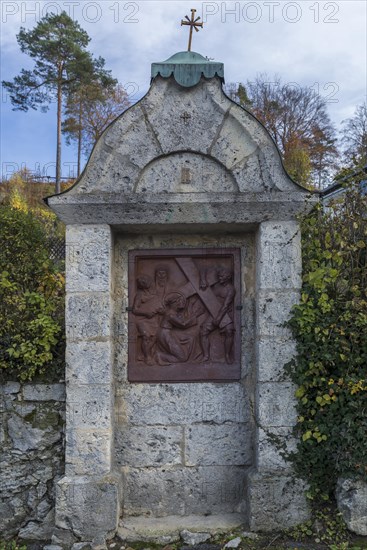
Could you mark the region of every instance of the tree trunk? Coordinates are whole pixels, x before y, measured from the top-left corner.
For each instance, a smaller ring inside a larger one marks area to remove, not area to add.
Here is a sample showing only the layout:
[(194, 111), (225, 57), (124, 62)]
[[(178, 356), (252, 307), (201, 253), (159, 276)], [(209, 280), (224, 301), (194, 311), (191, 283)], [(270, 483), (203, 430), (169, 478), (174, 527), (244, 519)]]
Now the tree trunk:
[(57, 92), (57, 137), (56, 160), (56, 175), (55, 190), (56, 194), (61, 193), (61, 127), (62, 105), (62, 87), (61, 83), (62, 77), (62, 69), (59, 69), (59, 76)]
[(79, 110), (78, 131), (78, 145), (77, 172), (77, 177), (81, 176), (80, 175), (81, 169), (81, 157), (82, 137), (82, 102), (80, 97), (79, 106)]

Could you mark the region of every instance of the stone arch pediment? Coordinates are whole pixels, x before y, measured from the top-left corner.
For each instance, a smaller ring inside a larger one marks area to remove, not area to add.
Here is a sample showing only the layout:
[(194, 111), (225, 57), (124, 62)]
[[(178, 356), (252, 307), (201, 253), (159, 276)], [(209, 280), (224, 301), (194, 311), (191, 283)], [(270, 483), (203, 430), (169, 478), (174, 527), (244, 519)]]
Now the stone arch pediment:
[(238, 186), (236, 181), (231, 172), (223, 164), (213, 157), (205, 155), (200, 152), (186, 151), (175, 151), (152, 160), (143, 169), (133, 191), (137, 193), (151, 192), (158, 193), (169, 193), (238, 192)]
[[(105, 131), (97, 143), (82, 175), (70, 194), (117, 193), (127, 194), (141, 191), (149, 169), (154, 178), (154, 169), (159, 165), (163, 169), (183, 151), (200, 156), (206, 164), (215, 163), (225, 171), (224, 186), (220, 191), (227, 191), (230, 180), (233, 189), (240, 193), (276, 191), (305, 191), (289, 177), (283, 168), (279, 153), (272, 139), (262, 124), (248, 112), (224, 95), (219, 78), (208, 83), (204, 81), (189, 89), (183, 89), (173, 80), (158, 77), (146, 96), (116, 119)], [(159, 185), (153, 192), (159, 192)]]

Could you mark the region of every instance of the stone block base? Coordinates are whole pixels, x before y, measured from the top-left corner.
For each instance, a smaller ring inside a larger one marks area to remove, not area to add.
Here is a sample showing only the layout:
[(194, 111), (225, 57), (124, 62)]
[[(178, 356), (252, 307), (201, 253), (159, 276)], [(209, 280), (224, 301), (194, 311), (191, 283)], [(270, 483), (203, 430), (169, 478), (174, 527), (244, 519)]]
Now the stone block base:
[(70, 477), (66, 476), (58, 482), (56, 490), (56, 528), (70, 532), (81, 541), (90, 541), (106, 538), (113, 535), (117, 530), (120, 513), (121, 491), (121, 479), (117, 474), (110, 474), (100, 478), (82, 477)]
[(247, 483), (248, 487), (249, 513), (248, 523), (251, 531), (271, 531), (289, 528), (306, 521), (310, 518), (310, 512), (305, 495), (305, 483), (299, 480), (290, 475), (283, 475), (276, 472), (270, 473), (261, 473), (254, 471), (249, 473)]
[(126, 517), (121, 520), (118, 534), (121, 539), (126, 542), (134, 542), (138, 541), (147, 542), (153, 542), (157, 544), (169, 544), (179, 541), (183, 530), (187, 530), (194, 533), (205, 533), (211, 535), (228, 532), (245, 526), (245, 517), (241, 514), (224, 514), (220, 515), (201, 516), (197, 515), (179, 516), (167, 516), (158, 518), (138, 516), (140, 517)]

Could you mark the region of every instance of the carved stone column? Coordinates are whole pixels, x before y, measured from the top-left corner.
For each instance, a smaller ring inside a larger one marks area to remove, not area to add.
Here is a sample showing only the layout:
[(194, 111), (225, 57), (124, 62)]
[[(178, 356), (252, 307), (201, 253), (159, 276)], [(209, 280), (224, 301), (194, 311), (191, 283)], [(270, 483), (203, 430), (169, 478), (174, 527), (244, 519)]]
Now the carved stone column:
[(307, 519), (308, 513), (302, 482), (293, 478), (291, 466), (282, 456), (282, 448), (291, 449), (295, 443), (291, 435), (296, 419), (294, 388), (293, 384), (285, 378), (283, 366), (291, 359), (295, 352), (295, 344), (288, 329), (283, 325), (289, 317), (292, 306), (298, 302), (301, 283), (301, 247), (298, 223), (294, 221), (270, 221), (261, 223), (258, 230), (256, 251), (257, 259), (256, 292), (256, 381), (254, 414), (256, 427), (255, 440), (255, 466), (248, 478), (249, 504), (250, 508), (249, 517), (250, 528), (254, 530), (271, 530), (298, 524)]
[(112, 308), (111, 291), (113, 246), (110, 226), (102, 225), (68, 225), (66, 239), (66, 333), (67, 343), (66, 360), (67, 364), (66, 377), (67, 390), (66, 423), (65, 477), (57, 484), (56, 523), (57, 528), (66, 530), (82, 540), (89, 540), (116, 531), (119, 514), (119, 479), (113, 469), (113, 414), (112, 329)]

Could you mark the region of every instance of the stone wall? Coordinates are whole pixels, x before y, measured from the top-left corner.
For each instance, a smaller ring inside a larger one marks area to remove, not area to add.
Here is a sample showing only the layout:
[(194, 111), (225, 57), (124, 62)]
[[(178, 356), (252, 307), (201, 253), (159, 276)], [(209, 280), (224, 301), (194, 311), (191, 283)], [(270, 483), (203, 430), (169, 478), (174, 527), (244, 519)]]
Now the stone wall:
[(64, 384), (20, 384), (16, 382), (8, 382), (0, 386), (0, 517), (0, 538), (11, 537), (18, 534), (24, 540), (45, 540), (50, 539), (54, 529), (54, 482), (62, 475), (64, 467), (63, 437), (65, 404), (65, 393)]
[[(116, 236), (114, 270), (115, 317), (117, 330), (115, 371), (116, 399), (115, 457), (117, 468), (123, 474), (124, 517), (140, 515), (165, 516), (172, 515), (181, 516), (193, 514), (200, 515), (238, 513), (246, 514), (246, 490), (245, 477), (249, 467), (254, 465), (254, 429), (251, 403), (253, 399), (254, 345), (255, 330), (254, 311), (254, 285), (255, 273), (254, 250), (255, 236), (251, 233), (190, 236), (177, 234), (146, 236)], [(127, 378), (127, 318), (128, 292), (127, 283), (128, 249), (194, 248), (194, 247), (241, 248), (242, 296), (237, 299), (241, 303), (242, 359), (241, 381), (229, 383), (172, 383), (168, 384), (128, 383)]]

